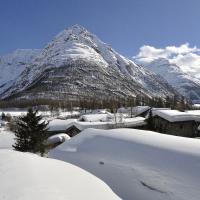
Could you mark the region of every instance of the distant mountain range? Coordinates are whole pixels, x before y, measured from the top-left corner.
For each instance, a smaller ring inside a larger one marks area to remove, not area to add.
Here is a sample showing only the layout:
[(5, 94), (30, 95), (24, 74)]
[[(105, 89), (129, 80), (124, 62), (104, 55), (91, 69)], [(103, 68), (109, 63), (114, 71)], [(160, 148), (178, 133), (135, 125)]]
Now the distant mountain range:
[(11, 53), (4, 56), (0, 56), (0, 94), (4, 88), (4, 90), (12, 85), (17, 77), (23, 72), (28, 64), (31, 63), (35, 56), (39, 54), (40, 50), (24, 49), (18, 49)]
[[(164, 75), (149, 67), (150, 65), (144, 67), (121, 55), (108, 45), (101, 41), (98, 37), (91, 33), (81, 26), (75, 25), (60, 32), (53, 40), (48, 43), (44, 49), (38, 50), (17, 50), (13, 53), (6, 56), (0, 57), (0, 70), (4, 72), (0, 77), (0, 99), (12, 98), (29, 99), (77, 99), (85, 97), (105, 98), (135, 96), (139, 94), (150, 97), (162, 97), (178, 95), (177, 89), (182, 92), (179, 87), (173, 88), (174, 84), (165, 75), (166, 81), (162, 76)], [(198, 98), (192, 94), (188, 96), (192, 99)], [(194, 87), (198, 88), (198, 82)], [(188, 86), (192, 83), (188, 81)], [(195, 94), (199, 94), (197, 91)]]
[(200, 102), (200, 80), (193, 76), (184, 72), (183, 72), (181, 68), (175, 64), (171, 63), (168, 59), (162, 58), (158, 58), (147, 62), (147, 61), (151, 59), (144, 59), (146, 60), (146, 62), (142, 62), (139, 60), (135, 60), (136, 63), (140, 64), (146, 68), (147, 69), (160, 75), (165, 78), (168, 82), (170, 84), (182, 95), (185, 96), (190, 99), (194, 102)]

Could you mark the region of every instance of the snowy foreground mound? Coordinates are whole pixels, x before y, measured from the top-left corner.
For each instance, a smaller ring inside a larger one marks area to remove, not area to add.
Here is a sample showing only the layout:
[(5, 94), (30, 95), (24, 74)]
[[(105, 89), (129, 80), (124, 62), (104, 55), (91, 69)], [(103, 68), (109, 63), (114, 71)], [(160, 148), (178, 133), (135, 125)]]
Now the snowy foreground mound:
[(46, 158), (42, 158), (36, 155), (28, 153), (23, 153), (4, 149), (0, 149), (0, 199), (3, 200), (72, 200), (87, 200), (92, 199), (97, 200), (110, 199), (119, 199), (111, 190), (107, 185), (97, 178), (85, 171), (75, 166), (68, 163), (56, 160)]
[(50, 152), (50, 157), (72, 163), (92, 173), (107, 183), (122, 199), (135, 200), (200, 200), (200, 192), (199, 188), (200, 184), (200, 140), (160, 134), (148, 131), (128, 129), (100, 130), (88, 129), (59, 146)]

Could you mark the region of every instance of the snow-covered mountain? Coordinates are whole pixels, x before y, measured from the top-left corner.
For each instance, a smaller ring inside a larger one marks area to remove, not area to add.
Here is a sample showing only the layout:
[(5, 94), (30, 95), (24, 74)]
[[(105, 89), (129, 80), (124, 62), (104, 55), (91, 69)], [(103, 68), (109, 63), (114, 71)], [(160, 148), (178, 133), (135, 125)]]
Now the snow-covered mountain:
[(164, 97), (167, 95), (172, 95), (177, 92), (162, 78), (136, 64), (132, 61), (124, 57), (118, 53), (108, 45), (103, 42), (84, 28), (78, 25), (76, 25), (66, 29), (57, 35), (34, 59), (25, 69), (10, 88), (1, 93), (1, 98), (11, 97), (30, 98), (78, 98), (86, 96), (102, 98), (115, 96), (119, 97), (131, 95), (143, 94), (149, 96), (159, 96)]
[(187, 97), (195, 102), (196, 100), (196, 102), (200, 101), (200, 80), (191, 75), (188, 74), (182, 71), (180, 67), (175, 64), (169, 62), (167, 59), (163, 58), (157, 58), (159, 59), (155, 59), (149, 62), (143, 62), (141, 63), (138, 59), (136, 62), (140, 63), (149, 70), (162, 76), (177, 90), (183, 95)]
[(14, 82), (13, 81), (20, 75), (20, 74), (33, 59), (38, 53), (39, 55), (40, 50), (24, 49), (18, 49), (13, 52), (9, 54), (2, 56), (0, 56), (0, 93), (3, 88), (5, 88), (4, 89)]

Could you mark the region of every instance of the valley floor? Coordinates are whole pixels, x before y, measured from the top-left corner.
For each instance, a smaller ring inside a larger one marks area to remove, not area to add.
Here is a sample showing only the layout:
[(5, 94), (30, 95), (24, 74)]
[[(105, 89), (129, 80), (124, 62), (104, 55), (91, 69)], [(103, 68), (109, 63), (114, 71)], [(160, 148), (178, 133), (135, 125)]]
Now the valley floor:
[(200, 163), (200, 140), (196, 139), (167, 135), (149, 131), (130, 129), (114, 129), (108, 130), (86, 129), (79, 134), (66, 141), (49, 152), (48, 158), (42, 158), (34, 154), (17, 152), (12, 150), (12, 145), (14, 142), (14, 134), (4, 127), (0, 127), (0, 132), (0, 199), (9, 200), (16, 199), (20, 200), (35, 199), (67, 199), (77, 200), (82, 199), (102, 199), (149, 200), (199, 200), (200, 194), (199, 188), (200, 182), (200, 175), (199, 171)]

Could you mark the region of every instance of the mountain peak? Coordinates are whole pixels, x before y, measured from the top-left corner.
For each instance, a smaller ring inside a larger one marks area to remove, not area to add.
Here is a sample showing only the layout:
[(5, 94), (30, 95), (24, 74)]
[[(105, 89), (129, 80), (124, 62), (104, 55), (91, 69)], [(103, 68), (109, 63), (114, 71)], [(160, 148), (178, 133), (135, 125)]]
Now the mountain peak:
[(63, 41), (68, 41), (68, 40), (72, 41), (76, 41), (86, 39), (88, 39), (90, 40), (97, 37), (95, 36), (88, 31), (87, 29), (82, 26), (78, 24), (76, 24), (68, 28), (66, 28), (62, 31), (55, 37), (53, 41), (57, 40), (61, 41), (65, 40)]
[(85, 30), (87, 29), (82, 26), (82, 25), (76, 24), (70, 27), (68, 27), (64, 30), (79, 30), (80, 31)]
[(91, 34), (87, 29), (82, 26), (78, 24), (76, 24), (72, 26), (64, 29), (60, 34), (68, 34), (66, 35), (70, 34), (77, 35), (81, 35), (82, 33), (86, 33), (91, 35)]

